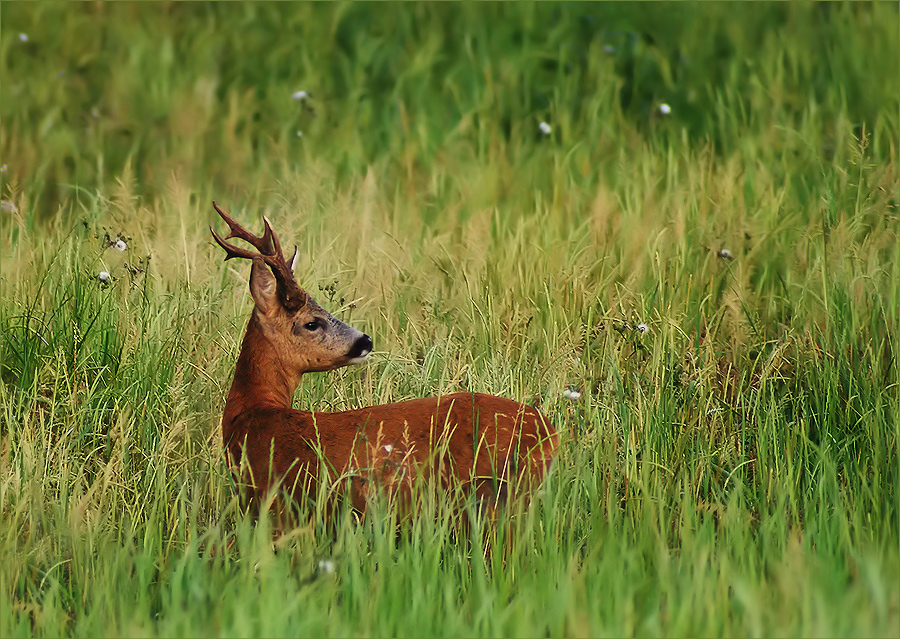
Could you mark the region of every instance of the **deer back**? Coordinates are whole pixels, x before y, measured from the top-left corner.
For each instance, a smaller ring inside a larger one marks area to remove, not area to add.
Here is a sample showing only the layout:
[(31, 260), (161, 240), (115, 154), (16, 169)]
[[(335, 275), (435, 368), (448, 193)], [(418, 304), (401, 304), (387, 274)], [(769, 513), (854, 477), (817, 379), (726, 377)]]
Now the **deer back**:
[(509, 399), (476, 393), (460, 393), (339, 412), (312, 412), (278, 408), (261, 408), (244, 413), (230, 424), (231, 437), (226, 443), (233, 464), (244, 458), (253, 476), (243, 478), (259, 498), (278, 485), (296, 501), (314, 500), (318, 482), (323, 476), (342, 485), (338, 492), (348, 494), (355, 509), (364, 510), (377, 491), (407, 501), (418, 481), (435, 482), (448, 491), (474, 492), (481, 500), (504, 501), (514, 489), (530, 490), (539, 483), (550, 464), (559, 439), (548, 420), (537, 410)]

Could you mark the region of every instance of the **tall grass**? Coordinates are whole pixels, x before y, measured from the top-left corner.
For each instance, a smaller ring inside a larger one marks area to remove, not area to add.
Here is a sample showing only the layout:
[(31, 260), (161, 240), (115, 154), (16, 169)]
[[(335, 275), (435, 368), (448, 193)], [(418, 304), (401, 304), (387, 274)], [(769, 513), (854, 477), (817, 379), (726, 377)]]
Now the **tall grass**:
[[(898, 322), (900, 315), (897, 152), (900, 37), (893, 4), (385, 4), (4, 3), (0, 37), (0, 282), (0, 598), (1, 636), (62, 635), (525, 635), (888, 635), (900, 629), (900, 536), (898, 532)], [(223, 460), (218, 424), (249, 309), (246, 265), (226, 263), (207, 235), (213, 197), (251, 227), (265, 212), (284, 240), (300, 245), (298, 278), (325, 307), (373, 336), (377, 352), (365, 367), (305, 377), (294, 405), (329, 411), (471, 388), (540, 405), (564, 437), (558, 460), (532, 505), (459, 531), (438, 506), (396, 529), (396, 513), (378, 509), (363, 521), (316, 516), (273, 543), (269, 523), (243, 514)], [(567, 383), (584, 391), (578, 403), (561, 397)]]

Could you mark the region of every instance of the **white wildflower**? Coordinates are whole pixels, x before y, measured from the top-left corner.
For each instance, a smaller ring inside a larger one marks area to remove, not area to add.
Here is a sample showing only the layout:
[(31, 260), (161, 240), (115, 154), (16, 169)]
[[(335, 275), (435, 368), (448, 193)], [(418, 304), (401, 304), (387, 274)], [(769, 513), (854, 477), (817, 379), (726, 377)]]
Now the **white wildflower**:
[(292, 98), (297, 101), (303, 101), (309, 97), (308, 92), (303, 90), (299, 90), (292, 94)]
[(123, 252), (127, 249), (127, 245), (125, 241), (121, 239), (118, 239), (117, 241), (113, 243), (113, 247), (119, 252)]
[(110, 273), (104, 270), (99, 272), (97, 276), (101, 283), (107, 283), (110, 279)]
[(323, 559), (318, 562), (318, 571), (327, 574), (331, 574), (335, 572), (335, 562), (330, 559)]
[(671, 113), (671, 107), (666, 103), (662, 103), (659, 107), (659, 112), (663, 115), (667, 115)]
[(0, 211), (13, 214), (17, 212), (18, 209), (14, 203), (3, 198), (0, 202)]
[(302, 131), (297, 131), (297, 134), (296, 134), (298, 138), (303, 136), (303, 135)]
[(581, 392), (577, 388), (567, 385), (562, 393), (564, 398), (570, 401), (577, 401), (581, 396)]
[(387, 453), (391, 453), (393, 449), (393, 446), (391, 445), (386, 445), (385, 444), (384, 449)]
[(0, 173), (6, 173), (8, 169), (8, 165), (6, 164), (2, 164), (4, 165), (0, 166)]
[(734, 258), (729, 249), (723, 248), (718, 251), (717, 256), (720, 258), (727, 260), (733, 260)]
[(546, 122), (543, 121), (539, 123), (538, 127), (540, 131), (543, 135), (550, 135), (552, 129), (550, 125)]
[(636, 324), (635, 329), (638, 333), (643, 334), (647, 333), (649, 329), (646, 323), (641, 322), (641, 323)]
[(23, 33), (19, 33), (18, 38), (19, 36), (20, 41), (24, 42), (28, 42), (29, 38), (28, 38), (27, 34)]

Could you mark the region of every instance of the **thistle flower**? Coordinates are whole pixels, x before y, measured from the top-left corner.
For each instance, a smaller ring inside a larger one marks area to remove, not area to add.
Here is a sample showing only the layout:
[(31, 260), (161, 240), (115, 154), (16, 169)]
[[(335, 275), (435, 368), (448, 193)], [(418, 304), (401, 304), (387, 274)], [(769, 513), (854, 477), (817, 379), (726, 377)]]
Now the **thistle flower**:
[(546, 122), (543, 121), (539, 123), (538, 127), (541, 133), (546, 136), (551, 134), (552, 130), (551, 126)]

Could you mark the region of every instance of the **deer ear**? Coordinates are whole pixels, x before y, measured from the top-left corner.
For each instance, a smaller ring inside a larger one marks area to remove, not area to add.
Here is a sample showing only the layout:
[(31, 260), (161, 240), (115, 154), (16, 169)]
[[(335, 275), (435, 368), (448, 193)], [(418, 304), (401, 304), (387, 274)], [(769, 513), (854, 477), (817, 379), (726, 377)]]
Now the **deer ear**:
[(262, 259), (253, 259), (250, 280), (250, 290), (256, 306), (264, 315), (271, 315), (281, 306), (277, 294), (277, 285), (275, 277), (269, 268)]

